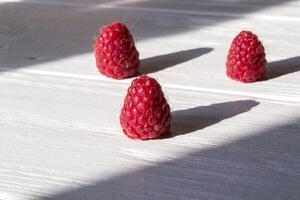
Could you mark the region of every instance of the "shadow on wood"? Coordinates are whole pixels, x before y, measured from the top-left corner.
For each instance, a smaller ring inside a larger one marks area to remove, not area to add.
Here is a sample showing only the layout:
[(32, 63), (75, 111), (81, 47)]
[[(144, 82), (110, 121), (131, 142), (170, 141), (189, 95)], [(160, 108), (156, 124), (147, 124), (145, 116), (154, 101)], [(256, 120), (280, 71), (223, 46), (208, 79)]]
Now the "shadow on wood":
[(281, 76), (296, 72), (300, 71), (300, 56), (296, 56), (298, 57), (294, 57), (286, 59), (273, 62), (269, 63), (267, 66), (267, 79), (272, 79), (277, 78)]
[[(75, 188), (57, 193), (40, 199), (41, 200), (128, 200), (161, 200), (196, 200), (203, 199), (226, 200), (236, 200), (240, 199), (247, 200), (264, 200), (268, 199), (277, 200), (298, 200), (300, 195), (299, 184), (300, 186), (300, 135), (298, 130), (300, 123), (300, 116), (291, 121), (261, 130), (252, 130), (251, 136), (243, 137), (234, 141), (204, 149), (195, 147), (192, 151), (179, 154), (177, 158), (169, 160), (158, 162), (149, 161), (148, 166), (102, 180), (99, 176), (99, 180), (87, 185), (83, 185), (79, 188)], [(133, 158), (135, 162), (139, 162), (139, 158)], [(221, 108), (224, 106), (216, 105), (215, 108)], [(252, 106), (245, 106), (244, 111)], [(224, 134), (228, 133), (229, 130), (224, 130)], [(234, 107), (235, 104), (228, 103)]]
[[(0, 71), (8, 71), (43, 63), (51, 62), (68, 57), (92, 52), (94, 42), (92, 38), (96, 35), (100, 28), (109, 23), (116, 20), (120, 20), (127, 24), (137, 42), (148, 39), (174, 35), (213, 26), (224, 22), (238, 19), (247, 14), (283, 4), (293, 1), (291, 0), (277, 0), (261, 1), (255, 0), (223, 1), (216, 1), (209, 4), (205, 2), (189, 1), (164, 2), (160, 1), (123, 1), (93, 0), (89, 1), (79, 0), (65, 0), (63, 1), (51, 0), (44, 1), (40, 0), (33, 1), (29, 0), (23, 0), (1, 4), (0, 9)], [(94, 60), (91, 59), (87, 66), (96, 69)], [(183, 5), (189, 5), (193, 7), (192, 12)], [(108, 2), (112, 4), (105, 4)]]
[(235, 116), (251, 110), (251, 109), (259, 104), (258, 102), (251, 100), (239, 100), (241, 101), (236, 101), (221, 103), (213, 104), (206, 106), (201, 106), (189, 109), (184, 110), (172, 111), (171, 137), (179, 135), (185, 134), (196, 131), (200, 129), (203, 129), (207, 127), (217, 123), (221, 121)]
[(196, 49), (185, 50), (172, 53), (148, 58), (142, 60), (141, 63), (141, 72), (142, 74), (146, 74), (155, 72), (183, 63), (195, 58), (196, 58), (208, 53), (214, 49), (211, 48), (194, 48)]

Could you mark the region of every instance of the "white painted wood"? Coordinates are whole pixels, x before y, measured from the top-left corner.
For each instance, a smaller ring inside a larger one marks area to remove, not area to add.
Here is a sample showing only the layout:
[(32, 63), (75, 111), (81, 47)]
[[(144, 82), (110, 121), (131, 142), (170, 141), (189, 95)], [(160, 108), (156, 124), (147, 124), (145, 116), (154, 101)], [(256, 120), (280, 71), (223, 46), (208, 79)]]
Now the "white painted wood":
[[(55, 1), (51, 0), (25, 0), (20, 2), (4, 1), (0, 3), (0, 200), (27, 199), (70, 199), (74, 200), (125, 199), (300, 199), (300, 74), (299, 44), (300, 1), (246, 1), (196, 0), (182, 1), (176, 0), (154, 1), (122, 0), (118, 1), (72, 0)], [(142, 62), (142, 71), (158, 79), (164, 90), (172, 109), (172, 134), (169, 138), (143, 142), (130, 140), (122, 134), (118, 119), (124, 96), (132, 79), (117, 81), (102, 76), (97, 72), (92, 50), (93, 38), (100, 26), (118, 19), (127, 23), (136, 39)], [(231, 40), (242, 29), (249, 29), (258, 34), (266, 48), (269, 63), (268, 72), (269, 80), (250, 84), (241, 84), (227, 78), (225, 74), (225, 59)]]
[[(131, 29), (137, 40), (137, 44), (142, 59), (154, 56), (160, 56), (171, 53), (177, 53), (171, 58), (184, 57), (171, 63), (172, 67), (157, 72), (154, 76), (164, 78), (168, 84), (175, 84), (174, 79), (181, 86), (196, 87), (201, 91), (214, 90), (221, 87), (223, 93), (252, 96), (256, 95), (263, 98), (279, 98), (286, 101), (299, 101), (299, 79), (297, 75), (299, 70), (299, 22), (293, 11), (300, 8), (298, 1), (287, 2), (282, 6), (277, 6), (269, 3), (260, 9), (252, 8), (243, 16), (211, 16), (183, 13), (179, 15), (168, 11), (166, 5), (173, 7), (177, 5), (164, 3), (162, 12), (156, 12), (155, 8), (149, 11), (139, 10), (135, 11), (137, 7), (150, 9), (149, 2), (143, 1), (134, 3), (106, 4), (102, 9), (88, 11), (89, 4), (71, 3), (62, 6), (57, 2), (43, 5), (44, 1), (25, 1), (28, 3), (3, 6), (2, 10), (1, 43), (3, 49), (1, 55), (2, 69), (10, 68), (37, 67), (58, 72), (76, 72), (81, 74), (97, 76), (94, 66), (95, 61), (91, 52), (93, 43), (93, 37), (97, 32), (100, 26), (117, 19), (125, 21)], [(250, 29), (257, 33), (261, 38), (266, 48), (267, 56), (270, 63), (268, 77), (277, 77), (268, 81), (247, 85), (233, 82), (224, 76), (226, 55), (232, 38), (242, 29)], [(192, 51), (188, 57), (182, 50), (191, 50), (197, 48), (213, 48), (211, 52), (199, 57), (201, 50)], [(270, 16), (282, 13), (286, 17), (294, 17), (296, 20), (286, 19), (280, 15), (281, 20)], [(169, 62), (171, 56), (164, 56), (158, 59), (159, 63)], [(60, 63), (60, 59), (67, 59), (63, 67), (49, 63), (54, 61)], [(216, 7), (226, 12), (227, 7), (212, 4), (212, 7)], [(89, 57), (81, 57), (81, 62), (77, 62), (78, 56), (86, 52)], [(171, 9), (174, 11), (187, 9), (180, 4), (178, 9)], [(154, 2), (152, 7), (160, 7), (162, 3)], [(203, 9), (207, 7), (196, 4), (196, 8)], [(186, 79), (182, 74), (189, 76), (195, 76), (194, 78)], [(132, 9), (123, 9), (125, 5), (129, 8), (134, 5)], [(254, 17), (263, 12), (263, 17)], [(250, 6), (241, 4), (246, 10)], [(238, 7), (234, 4), (229, 4), (233, 7)], [(48, 64), (47, 69), (44, 65), (39, 64)], [(190, 60), (185, 63), (181, 60)], [(167, 77), (166, 74), (173, 74)], [(240, 9), (235, 9), (237, 13)], [(265, 15), (270, 17), (265, 19)], [(24, 51), (25, 46), (28, 50)], [(211, 13), (220, 13), (216, 11)]]

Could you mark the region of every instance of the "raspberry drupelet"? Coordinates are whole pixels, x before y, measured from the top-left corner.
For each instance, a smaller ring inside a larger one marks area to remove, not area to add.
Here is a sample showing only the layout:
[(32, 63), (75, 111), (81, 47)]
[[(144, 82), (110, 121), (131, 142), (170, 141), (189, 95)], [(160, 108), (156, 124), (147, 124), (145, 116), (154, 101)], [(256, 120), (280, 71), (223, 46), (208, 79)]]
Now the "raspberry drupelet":
[(263, 79), (265, 74), (267, 61), (266, 61), (264, 48), (261, 42), (256, 35), (249, 31), (242, 31), (233, 40), (227, 57), (227, 61), (226, 65), (227, 69), (227, 75), (232, 79), (246, 83), (258, 81)]
[(124, 79), (136, 75), (139, 71), (140, 65), (139, 54), (135, 46), (133, 38), (127, 27), (123, 24), (119, 22), (115, 22), (103, 28), (101, 32), (97, 38), (94, 47), (95, 54), (96, 60), (96, 65), (99, 71), (103, 74), (109, 77), (116, 79)]
[(155, 79), (147, 76), (140, 76), (132, 81), (131, 85), (128, 89), (127, 94), (125, 98), (123, 107), (121, 111), (120, 118), (120, 122), (124, 133), (129, 137), (133, 139), (138, 139), (143, 140), (159, 138), (164, 136), (169, 132), (171, 120), (170, 109), (169, 105), (164, 95), (160, 85)]

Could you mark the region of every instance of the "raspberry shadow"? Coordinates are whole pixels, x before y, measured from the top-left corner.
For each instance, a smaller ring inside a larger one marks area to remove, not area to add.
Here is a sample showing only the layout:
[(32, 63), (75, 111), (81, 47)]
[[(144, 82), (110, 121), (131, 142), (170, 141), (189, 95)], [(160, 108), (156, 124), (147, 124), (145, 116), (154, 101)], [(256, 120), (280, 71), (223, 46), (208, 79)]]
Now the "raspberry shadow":
[(258, 102), (251, 100), (241, 100), (237, 101), (233, 101), (221, 103), (213, 104), (206, 106), (201, 106), (184, 110), (173, 111), (172, 113), (171, 132), (170, 137), (174, 137), (180, 135), (187, 134), (198, 130), (203, 129), (220, 122), (224, 120), (246, 112), (251, 110), (251, 109), (259, 104)]
[(141, 73), (143, 74), (147, 74), (157, 72), (180, 64), (196, 58), (208, 53), (212, 51), (214, 49), (212, 48), (204, 47), (206, 48), (197, 48), (186, 50), (171, 53), (152, 57), (141, 60)]
[(292, 73), (299, 72), (300, 70), (300, 56), (295, 56), (297, 57), (293, 57), (285, 59), (272, 62), (270, 62), (267, 66), (267, 75), (266, 79), (268, 80), (278, 78), (278, 77)]

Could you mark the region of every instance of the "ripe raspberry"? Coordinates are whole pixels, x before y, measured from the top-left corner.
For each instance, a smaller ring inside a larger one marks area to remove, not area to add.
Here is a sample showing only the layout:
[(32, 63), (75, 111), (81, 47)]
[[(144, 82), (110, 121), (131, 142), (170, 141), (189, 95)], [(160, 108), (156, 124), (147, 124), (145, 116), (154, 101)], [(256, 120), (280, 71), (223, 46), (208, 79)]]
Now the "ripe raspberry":
[(236, 36), (232, 42), (227, 58), (227, 75), (232, 79), (247, 83), (248, 82), (253, 82), (258, 81), (263, 79), (265, 73), (266, 63), (264, 48), (262, 44), (256, 35), (249, 31), (242, 31)]
[(142, 140), (158, 138), (165, 135), (169, 132), (171, 119), (170, 112), (170, 108), (164, 96), (163, 92), (159, 83), (153, 78), (146, 76), (141, 76), (132, 81), (131, 85), (128, 89), (127, 94), (125, 98), (123, 107), (121, 111), (120, 118), (120, 122), (124, 133), (129, 137), (133, 139), (140, 139)]
[(139, 54), (135, 46), (133, 38), (131, 34), (125, 25), (119, 22), (114, 22), (103, 29), (98, 37), (97, 37), (95, 45), (95, 50), (96, 64), (99, 71), (103, 74), (109, 77), (117, 79), (122, 79), (133, 76), (138, 73), (140, 65)]

